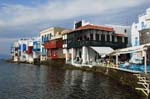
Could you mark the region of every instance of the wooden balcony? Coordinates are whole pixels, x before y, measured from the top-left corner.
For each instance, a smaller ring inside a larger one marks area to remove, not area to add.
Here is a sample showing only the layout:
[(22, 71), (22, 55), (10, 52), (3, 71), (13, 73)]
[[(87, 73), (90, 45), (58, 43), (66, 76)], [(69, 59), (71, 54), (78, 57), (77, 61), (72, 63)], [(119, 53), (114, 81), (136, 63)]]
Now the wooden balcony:
[(125, 43), (113, 42), (109, 42), (95, 41), (74, 41), (67, 44), (68, 49), (69, 48), (76, 48), (84, 46), (97, 46), (101, 47), (99, 46), (104, 47), (104, 46), (107, 47), (111, 47), (115, 49), (120, 48), (125, 48), (127, 44)]
[(31, 54), (32, 52), (33, 46), (28, 46), (28, 50), (26, 52), (27, 54)]
[(58, 38), (60, 39), (51, 40), (47, 42), (44, 43), (44, 48), (49, 49), (58, 48), (62, 48), (62, 44), (63, 44), (62, 38)]

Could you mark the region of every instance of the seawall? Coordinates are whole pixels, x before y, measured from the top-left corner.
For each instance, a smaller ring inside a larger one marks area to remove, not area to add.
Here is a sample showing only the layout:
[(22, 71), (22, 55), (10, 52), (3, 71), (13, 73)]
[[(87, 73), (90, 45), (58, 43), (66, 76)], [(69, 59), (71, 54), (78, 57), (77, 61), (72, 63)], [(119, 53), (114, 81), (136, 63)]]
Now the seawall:
[(147, 97), (140, 91), (136, 91), (138, 90), (134, 89), (141, 86), (137, 84), (138, 80), (138, 78), (134, 75), (132, 74), (136, 74), (131, 72), (120, 70), (115, 68), (111, 68), (102, 66), (94, 66), (90, 68), (91, 67), (82, 66), (84, 67), (76, 67), (68, 64), (63, 68), (68, 69), (73, 69), (71, 70), (76, 69), (85, 71), (96, 72), (100, 73), (106, 76), (107, 76), (115, 81), (116, 81), (116, 83), (122, 86), (128, 90), (133, 90), (131, 91), (136, 93), (134, 94), (137, 94), (139, 97), (139, 99), (147, 99)]

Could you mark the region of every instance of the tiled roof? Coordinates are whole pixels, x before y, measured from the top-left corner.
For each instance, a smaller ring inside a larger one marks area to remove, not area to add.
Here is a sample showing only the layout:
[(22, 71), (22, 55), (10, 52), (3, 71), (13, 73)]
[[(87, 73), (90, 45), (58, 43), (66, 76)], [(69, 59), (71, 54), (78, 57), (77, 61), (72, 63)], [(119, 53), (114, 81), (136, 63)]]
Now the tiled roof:
[(96, 29), (109, 31), (113, 31), (113, 28), (104, 26), (100, 26), (92, 25), (87, 25), (77, 28), (77, 30), (80, 29)]
[(105, 26), (101, 26), (91, 25), (84, 25), (86, 26), (82, 26), (76, 29), (72, 30), (68, 32), (65, 33), (70, 33), (76, 31), (87, 29), (95, 29), (109, 31), (114, 31), (113, 28)]

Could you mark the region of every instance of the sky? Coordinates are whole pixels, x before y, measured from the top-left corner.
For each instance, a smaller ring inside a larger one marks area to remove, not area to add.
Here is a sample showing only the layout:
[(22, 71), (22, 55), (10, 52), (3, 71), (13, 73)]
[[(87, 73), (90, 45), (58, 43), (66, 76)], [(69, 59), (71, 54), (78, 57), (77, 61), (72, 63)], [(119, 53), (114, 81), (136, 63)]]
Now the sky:
[(33, 37), (38, 36), (40, 31), (49, 27), (55, 26), (68, 28), (72, 28), (73, 26), (74, 21), (78, 21), (83, 19), (90, 22), (90, 23), (100, 25), (108, 24), (123, 25), (130, 25), (134, 22), (137, 22), (138, 18), (138, 15), (145, 13), (145, 9), (150, 8), (150, 0), (0, 0), (0, 58), (6, 55), (8, 56), (10, 53), (10, 48), (12, 43), (19, 38)]

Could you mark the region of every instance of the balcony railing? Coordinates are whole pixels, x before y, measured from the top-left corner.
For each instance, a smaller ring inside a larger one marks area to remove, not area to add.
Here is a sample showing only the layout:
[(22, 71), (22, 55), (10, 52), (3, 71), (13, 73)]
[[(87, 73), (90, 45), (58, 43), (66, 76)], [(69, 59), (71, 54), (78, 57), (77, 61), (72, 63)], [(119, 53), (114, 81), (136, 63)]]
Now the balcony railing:
[(33, 48), (33, 51), (37, 52), (35, 51), (40, 51), (40, 48)]
[(115, 49), (118, 48), (122, 48), (126, 47), (126, 44), (125, 43), (113, 42), (109, 42), (95, 41), (75, 41), (68, 43), (68, 46), (66, 47), (71, 48), (73, 48), (85, 46), (104, 46), (111, 47)]
[(58, 48), (62, 48), (62, 46), (63, 42), (61, 38), (60, 39), (52, 40), (48, 42), (46, 42), (44, 43), (44, 47), (47, 49)]

